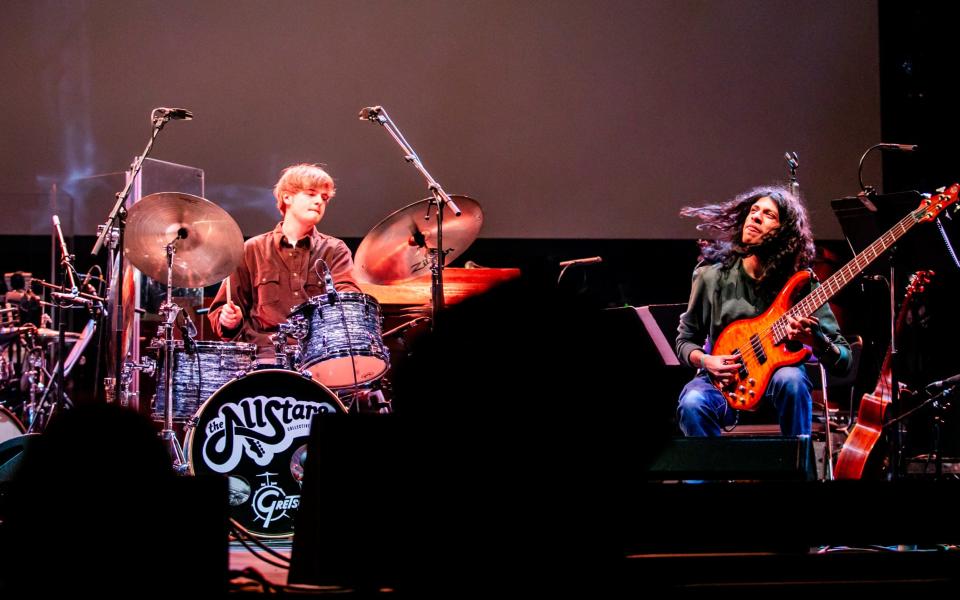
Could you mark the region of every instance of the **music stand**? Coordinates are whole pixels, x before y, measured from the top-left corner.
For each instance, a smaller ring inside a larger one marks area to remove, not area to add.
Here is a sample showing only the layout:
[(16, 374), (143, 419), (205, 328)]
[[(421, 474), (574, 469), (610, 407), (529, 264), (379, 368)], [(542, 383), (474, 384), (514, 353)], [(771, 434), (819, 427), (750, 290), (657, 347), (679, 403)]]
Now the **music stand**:
[[(921, 194), (915, 190), (881, 195), (867, 194), (833, 200), (831, 205), (851, 250), (856, 254), (863, 250), (885, 233), (911, 211), (916, 209), (922, 200)], [(902, 238), (890, 250), (888, 256), (888, 281), (890, 321), (891, 387), (891, 400), (887, 420), (895, 419), (900, 413), (897, 347), (895, 327), (897, 291), (899, 287), (897, 272), (913, 266), (904, 264), (908, 257), (921, 256), (914, 247), (923, 239), (915, 234)], [(891, 474), (894, 479), (899, 478), (901, 470), (903, 427), (898, 423), (891, 448)]]

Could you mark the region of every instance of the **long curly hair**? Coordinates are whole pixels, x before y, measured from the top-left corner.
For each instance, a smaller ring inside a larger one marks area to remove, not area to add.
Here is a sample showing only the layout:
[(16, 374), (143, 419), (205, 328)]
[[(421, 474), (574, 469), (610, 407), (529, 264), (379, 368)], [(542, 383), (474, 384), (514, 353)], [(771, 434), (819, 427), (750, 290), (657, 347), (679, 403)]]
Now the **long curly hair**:
[[(682, 216), (699, 218), (702, 222), (697, 225), (697, 230), (718, 232), (720, 236), (711, 240), (700, 240), (701, 251), (700, 260), (709, 263), (721, 263), (724, 268), (729, 268), (740, 258), (754, 254), (760, 261), (759, 281), (763, 287), (778, 289), (793, 273), (810, 266), (815, 255), (815, 247), (807, 213), (802, 201), (787, 188), (780, 185), (768, 185), (754, 188), (725, 202), (698, 207), (685, 207), (679, 212)], [(767, 234), (759, 244), (745, 246), (742, 242), (742, 231), (751, 208), (755, 202), (764, 197), (770, 197), (778, 206), (780, 226)]]

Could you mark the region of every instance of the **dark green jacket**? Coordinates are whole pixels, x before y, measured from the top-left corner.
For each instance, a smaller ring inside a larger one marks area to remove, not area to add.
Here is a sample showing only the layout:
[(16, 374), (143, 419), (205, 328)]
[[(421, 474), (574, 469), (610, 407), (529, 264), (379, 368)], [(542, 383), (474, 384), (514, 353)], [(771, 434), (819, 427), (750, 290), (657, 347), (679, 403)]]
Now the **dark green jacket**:
[[(696, 348), (708, 352), (712, 343), (727, 325), (737, 320), (755, 317), (768, 308), (780, 290), (776, 290), (765, 295), (760, 292), (758, 283), (747, 274), (743, 266), (743, 262), (741, 258), (728, 269), (723, 269), (721, 264), (700, 265), (694, 270), (691, 292), (686, 312), (681, 315), (675, 349), (682, 363), (695, 367), (689, 360), (690, 355)], [(849, 344), (840, 333), (838, 323), (828, 303), (812, 314), (819, 319), (822, 336), (835, 345), (839, 353), (830, 352), (818, 357), (830, 373), (842, 376), (851, 368), (852, 356)], [(814, 282), (811, 290), (820, 284)]]

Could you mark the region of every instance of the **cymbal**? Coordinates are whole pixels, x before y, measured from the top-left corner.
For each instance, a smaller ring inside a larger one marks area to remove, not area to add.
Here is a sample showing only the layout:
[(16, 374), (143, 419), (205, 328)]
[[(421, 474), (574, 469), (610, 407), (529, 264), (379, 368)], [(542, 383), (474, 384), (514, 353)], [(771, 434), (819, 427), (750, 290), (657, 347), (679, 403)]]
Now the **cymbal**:
[[(414, 203), (396, 211), (377, 224), (363, 239), (355, 255), (353, 275), (358, 282), (381, 284), (394, 283), (430, 273), (430, 249), (436, 248), (436, 206), (431, 206), (429, 219), (425, 219), (432, 199), (428, 198)], [(483, 222), (483, 212), (477, 200), (464, 196), (451, 196), (463, 213), (458, 218), (448, 206), (444, 205), (443, 222), (443, 246), (446, 251), (444, 266), (448, 265), (463, 253), (477, 237)]]
[[(47, 328), (36, 328), (34, 334), (42, 340), (56, 342), (59, 338), (59, 330)], [(65, 343), (70, 344), (80, 338), (80, 333), (76, 332), (65, 331)]]
[(173, 267), (173, 286), (190, 288), (203, 287), (219, 282), (232, 273), (241, 261), (243, 252), (243, 237), (238, 225), (226, 211), (209, 200), (188, 194), (173, 192), (162, 192), (146, 196), (129, 209), (126, 224), (124, 256), (135, 266), (151, 278), (165, 284), (167, 280), (167, 259), (166, 246), (180, 234), (183, 239), (177, 241)]

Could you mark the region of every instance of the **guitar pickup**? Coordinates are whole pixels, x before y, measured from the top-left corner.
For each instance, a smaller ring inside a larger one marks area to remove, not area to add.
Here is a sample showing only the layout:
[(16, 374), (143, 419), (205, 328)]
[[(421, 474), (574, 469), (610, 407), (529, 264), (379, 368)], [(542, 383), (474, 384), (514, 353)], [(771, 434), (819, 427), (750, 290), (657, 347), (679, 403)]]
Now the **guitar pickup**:
[(740, 355), (740, 351), (741, 350), (737, 349), (732, 352), (732, 355), (738, 356), (737, 361), (739, 365), (738, 375), (740, 379), (747, 377), (749, 373), (741, 356)]
[(750, 338), (750, 343), (756, 357), (761, 365), (765, 363), (767, 359), (765, 352), (763, 348), (761, 340), (757, 334), (753, 334)]

